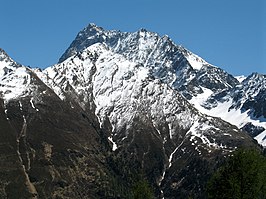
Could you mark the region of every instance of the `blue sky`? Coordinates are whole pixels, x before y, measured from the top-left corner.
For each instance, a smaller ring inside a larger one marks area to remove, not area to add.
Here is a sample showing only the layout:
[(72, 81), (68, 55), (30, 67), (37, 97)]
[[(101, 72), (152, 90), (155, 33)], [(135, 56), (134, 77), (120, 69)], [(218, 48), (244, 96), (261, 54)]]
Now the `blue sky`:
[(0, 48), (3, 48), (14, 60), (26, 65), (43, 68), (55, 64), (63, 53), (74, 39), (79, 31), (92, 22), (106, 29), (114, 29), (131, 32), (143, 28), (156, 32), (162, 35), (166, 34), (170, 36), (175, 43), (182, 45), (211, 63), (222, 68), (233, 75), (247, 75), (253, 72), (266, 73), (266, 4), (264, 0), (171, 0), (94, 0), (47, 0), (43, 1), (29, 0), (0, 0), (0, 13), (1, 17), (0, 28)]

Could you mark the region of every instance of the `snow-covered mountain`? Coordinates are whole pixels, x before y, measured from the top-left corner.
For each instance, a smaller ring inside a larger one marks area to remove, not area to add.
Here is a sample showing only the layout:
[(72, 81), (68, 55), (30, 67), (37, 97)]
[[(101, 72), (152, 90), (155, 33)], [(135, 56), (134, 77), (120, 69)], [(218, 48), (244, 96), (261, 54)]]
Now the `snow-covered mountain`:
[[(265, 114), (265, 105), (266, 101), (265, 96), (265, 75), (262, 75), (254, 73), (243, 81), (243, 77), (239, 79), (232, 76), (221, 69), (210, 64), (198, 56), (181, 46), (174, 44), (169, 37), (165, 36), (160, 37), (158, 34), (142, 29), (134, 33), (128, 33), (117, 31), (107, 31), (93, 24), (88, 24), (90, 25), (79, 33), (76, 38), (60, 59), (59, 62), (75, 54), (96, 43), (103, 43), (113, 52), (122, 55), (129, 60), (139, 64), (148, 69), (150, 73), (154, 78), (159, 79), (170, 87), (178, 91), (198, 109), (203, 113), (218, 117), (248, 131), (261, 145), (266, 146), (265, 138), (266, 134)], [(217, 104), (219, 100), (219, 107)]]
[[(53, 194), (63, 197), (71, 193), (75, 199), (81, 191), (71, 191), (78, 187), (92, 186), (91, 191), (82, 188), (85, 197), (100, 198), (121, 196), (129, 198), (131, 184), (136, 178), (135, 173), (142, 173), (152, 185), (158, 198), (185, 198), (192, 195), (202, 198), (206, 196), (204, 190), (208, 177), (224, 158), (237, 148), (257, 145), (245, 131), (249, 131), (262, 145), (265, 131), (265, 75), (253, 74), (241, 82), (221, 69), (212, 65), (183, 47), (175, 44), (168, 36), (162, 36), (144, 29), (131, 33), (112, 30), (108, 31), (91, 23), (89, 26), (82, 30), (56, 64), (43, 70), (25, 67), (13, 61), (4, 51), (0, 49), (0, 101), (3, 100), (3, 104), (0, 108), (0, 124), (7, 126), (5, 132), (12, 131), (15, 136), (14, 143), (15, 153), (23, 170), (23, 177), (27, 192), (34, 196), (49, 197)], [(37, 171), (44, 161), (46, 166), (45, 175), (39, 175)], [(5, 189), (7, 178), (0, 189), (0, 195), (7, 196), (1, 190)], [(52, 184), (46, 181), (47, 176), (51, 176)], [(102, 187), (98, 191), (96, 185)], [(66, 173), (66, 168), (72, 172)], [(82, 170), (89, 165), (89, 169)]]

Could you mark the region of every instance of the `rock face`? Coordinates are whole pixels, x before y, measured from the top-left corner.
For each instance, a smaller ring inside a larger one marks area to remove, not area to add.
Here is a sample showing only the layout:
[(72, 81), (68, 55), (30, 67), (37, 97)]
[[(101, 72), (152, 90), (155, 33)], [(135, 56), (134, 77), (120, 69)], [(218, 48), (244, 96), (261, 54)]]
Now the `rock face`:
[[(107, 31), (91, 23), (87, 28), (81, 31), (60, 59), (59, 63), (44, 70), (30, 69), (15, 62), (1, 49), (0, 54), (0, 134), (1, 138), (0, 193), (1, 197), (16, 198), (84, 198), (132, 198), (134, 184), (139, 177), (147, 179), (151, 185), (157, 198), (186, 198), (190, 196), (197, 198), (206, 198), (205, 185), (211, 173), (231, 152), (240, 147), (256, 146), (255, 142), (246, 132), (214, 115), (211, 111), (229, 98), (235, 99), (236, 109), (254, 110), (253, 117), (265, 117), (263, 110), (252, 99), (237, 106), (237, 100), (242, 103), (243, 95), (234, 98), (233, 91), (237, 89), (241, 90), (239, 81), (231, 75), (219, 68), (209, 64), (183, 47), (176, 45), (166, 36), (161, 37), (157, 34), (142, 29), (134, 33), (125, 33), (118, 31)], [(251, 121), (242, 129), (256, 133), (252, 136), (260, 136), (264, 130)], [(263, 88), (255, 94), (260, 104), (265, 102)], [(243, 82), (252, 87), (251, 77)], [(210, 115), (205, 115), (206, 111), (210, 111)], [(262, 75), (261, 82), (266, 79)]]

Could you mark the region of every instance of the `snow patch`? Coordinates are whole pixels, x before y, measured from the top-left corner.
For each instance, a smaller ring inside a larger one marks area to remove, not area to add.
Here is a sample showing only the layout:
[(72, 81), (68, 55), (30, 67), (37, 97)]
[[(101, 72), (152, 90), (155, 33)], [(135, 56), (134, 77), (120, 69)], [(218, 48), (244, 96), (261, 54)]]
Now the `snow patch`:
[(4, 110), (4, 111), (6, 115), (6, 119), (9, 120), (10, 120), (7, 116), (7, 109)]
[(169, 135), (170, 139), (172, 139), (172, 130), (171, 125), (172, 124), (168, 123)]
[(173, 156), (176, 152), (183, 144), (186, 139), (187, 139), (187, 134), (189, 133), (187, 133), (182, 141), (174, 150), (170, 155), (169, 158), (168, 162), (169, 162), (168, 170), (172, 165), (172, 162)]
[(186, 58), (193, 69), (198, 70), (200, 70), (205, 63), (206, 65), (206, 63), (203, 59), (198, 56), (194, 54), (190, 54), (186, 56)]
[(30, 103), (33, 109), (35, 109), (38, 113), (39, 109), (37, 108), (36, 108), (33, 102), (33, 98), (31, 98)]
[(235, 76), (236, 79), (241, 83), (247, 78), (243, 75), (239, 75), (241, 76)]
[(112, 144), (112, 150), (114, 151), (118, 148), (116, 143), (113, 141), (112, 137), (108, 137), (108, 139)]
[[(266, 129), (266, 119), (264, 118), (259, 118), (255, 119), (250, 116), (249, 110), (243, 112), (239, 109), (232, 109), (231, 107), (233, 103), (233, 99), (229, 99), (223, 102), (218, 102), (217, 106), (211, 109), (207, 109), (202, 106), (202, 105), (207, 98), (210, 93), (209, 91), (209, 94), (201, 94), (197, 96), (192, 98), (190, 101), (199, 111), (205, 114), (215, 117), (219, 117), (224, 120), (232, 124), (238, 126), (236, 127), (241, 128), (244, 126), (248, 123), (251, 122), (253, 125), (260, 126)], [(263, 140), (266, 134), (261, 134), (255, 137), (259, 144), (266, 146), (266, 140)]]
[(194, 108), (196, 108), (202, 112), (203, 108), (205, 110), (202, 106), (207, 99), (213, 94), (213, 91), (207, 88), (203, 87), (200, 88), (203, 90), (203, 93), (196, 95), (198, 96), (193, 96), (191, 100), (188, 101), (196, 107)]
[(191, 134), (190, 142), (191, 141), (193, 141), (195, 137), (196, 137), (200, 138), (203, 144), (208, 146), (210, 148), (220, 148), (220, 147), (217, 143), (213, 142), (210, 141), (204, 134), (204, 132), (213, 128), (213, 126), (209, 126), (209, 125), (202, 123), (204, 124), (202, 124), (197, 121), (196, 121), (190, 129), (189, 131)]

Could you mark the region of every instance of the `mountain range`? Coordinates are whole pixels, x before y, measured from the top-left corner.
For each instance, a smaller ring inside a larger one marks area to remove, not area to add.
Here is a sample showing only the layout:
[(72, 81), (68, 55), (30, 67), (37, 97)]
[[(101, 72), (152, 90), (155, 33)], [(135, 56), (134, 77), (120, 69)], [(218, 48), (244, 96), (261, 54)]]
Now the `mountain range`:
[(206, 183), (213, 171), (238, 147), (266, 147), (266, 75), (254, 73), (247, 77), (235, 77), (218, 67), (210, 64), (182, 46), (176, 44), (167, 36), (162, 36), (144, 29), (132, 33), (113, 30), (109, 31), (90, 23), (86, 28), (80, 31), (69, 47), (61, 57), (58, 63), (43, 70), (24, 66), (14, 61), (4, 50), (0, 49), (0, 132), (1, 139), (0, 150), (1, 159), (0, 166), (0, 197), (8, 198), (132, 198), (134, 184), (143, 178), (149, 183), (156, 197), (168, 199), (193, 197), (198, 198), (206, 198)]

